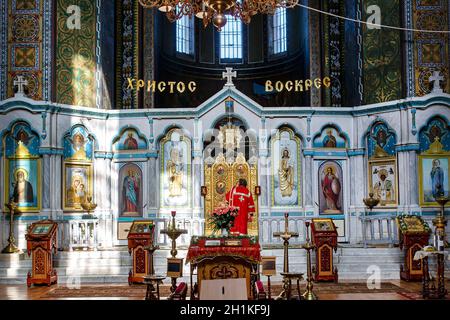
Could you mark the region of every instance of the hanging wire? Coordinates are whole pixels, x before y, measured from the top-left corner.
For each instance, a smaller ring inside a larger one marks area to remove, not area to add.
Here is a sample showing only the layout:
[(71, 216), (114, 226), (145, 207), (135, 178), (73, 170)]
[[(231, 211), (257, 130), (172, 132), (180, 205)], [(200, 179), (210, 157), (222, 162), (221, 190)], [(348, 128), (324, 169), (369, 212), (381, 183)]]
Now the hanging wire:
[(432, 30), (416, 29), (412, 29), (392, 26), (380, 24), (377, 24), (359, 20), (350, 18), (343, 16), (331, 13), (319, 9), (313, 8), (299, 3), (296, 5), (305, 9), (317, 12), (326, 15), (334, 17), (341, 19), (358, 23), (365, 24), (369, 26), (380, 27), (382, 28), (398, 30), (410, 32), (425, 33), (437, 33), (450, 34), (450, 30)]

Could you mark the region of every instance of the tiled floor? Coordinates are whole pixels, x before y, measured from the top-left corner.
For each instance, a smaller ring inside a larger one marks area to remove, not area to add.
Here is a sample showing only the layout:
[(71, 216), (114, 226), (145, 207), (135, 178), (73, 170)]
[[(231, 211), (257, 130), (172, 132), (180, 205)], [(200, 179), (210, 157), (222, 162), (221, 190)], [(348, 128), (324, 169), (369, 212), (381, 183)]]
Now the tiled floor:
[[(410, 283), (397, 280), (399, 281), (389, 281), (392, 283), (400, 287), (413, 294), (404, 294), (392, 292), (383, 292), (377, 293), (375, 289), (373, 293), (351, 293), (353, 292), (333, 294), (335, 293), (323, 293), (319, 295), (319, 299), (324, 300), (408, 300), (416, 298), (420, 299), (421, 283), (417, 282)], [(55, 287), (37, 287), (27, 288), (26, 285), (0, 285), (0, 300), (46, 300), (59, 299), (47, 296), (47, 293)], [(77, 298), (70, 298), (72, 300), (88, 300), (92, 299), (101, 300), (143, 300), (144, 297), (110, 297), (104, 298), (100, 297), (90, 297)], [(99, 288), (106, 288), (109, 286), (118, 286), (118, 284), (98, 284)], [(62, 300), (70, 299), (68, 298), (58, 298)], [(127, 285), (122, 284), (126, 289)], [(353, 281), (346, 281), (349, 283)]]

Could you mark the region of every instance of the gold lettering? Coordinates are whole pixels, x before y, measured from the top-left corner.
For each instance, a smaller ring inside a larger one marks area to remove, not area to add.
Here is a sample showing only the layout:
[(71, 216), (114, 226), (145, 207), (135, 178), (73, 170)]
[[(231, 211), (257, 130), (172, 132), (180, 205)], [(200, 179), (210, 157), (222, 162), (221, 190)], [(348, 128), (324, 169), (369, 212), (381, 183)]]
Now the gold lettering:
[(289, 92), (291, 92), (293, 88), (293, 82), (291, 81), (287, 81), (285, 85), (286, 90)]
[(312, 81), (311, 79), (307, 79), (306, 81), (305, 79), (305, 89), (306, 91), (310, 90), (310, 89), (312, 85)]
[(164, 92), (166, 88), (166, 83), (164, 82), (159, 82), (158, 85), (158, 89), (160, 92)]
[(133, 91), (134, 87), (133, 83), (135, 80), (136, 79), (127, 78), (128, 82), (128, 85), (127, 89), (130, 89), (130, 87)]
[(321, 85), (321, 79), (319, 78), (317, 78), (314, 80), (314, 84), (317, 89), (320, 89)]
[(296, 80), (295, 83), (295, 92), (299, 92), (297, 91), (303, 92), (303, 81), (301, 80)]
[(170, 81), (168, 82), (170, 93), (174, 93), (174, 87), (176, 84), (176, 82)]
[(177, 86), (177, 88), (178, 92), (183, 93), (185, 91), (186, 87), (184, 83), (183, 82), (179, 82)]
[(272, 81), (268, 80), (267, 79), (265, 86), (265, 91), (268, 92), (273, 92), (274, 89), (272, 85)]
[(137, 88), (136, 88), (138, 92), (142, 87), (143, 89), (145, 85), (145, 81), (143, 80), (138, 80), (137, 84)]
[(329, 77), (325, 77), (323, 80), (323, 85), (328, 88), (330, 87), (331, 83), (331, 79)]
[(188, 83), (188, 89), (192, 92), (196, 91), (196, 90), (197, 87), (196, 82), (192, 81)]
[(147, 86), (147, 92), (155, 92), (156, 90), (156, 81), (150, 81), (149, 79)]
[(275, 87), (275, 88), (278, 92), (282, 92), (284, 87), (283, 84), (283, 82), (279, 81), (277, 81)]

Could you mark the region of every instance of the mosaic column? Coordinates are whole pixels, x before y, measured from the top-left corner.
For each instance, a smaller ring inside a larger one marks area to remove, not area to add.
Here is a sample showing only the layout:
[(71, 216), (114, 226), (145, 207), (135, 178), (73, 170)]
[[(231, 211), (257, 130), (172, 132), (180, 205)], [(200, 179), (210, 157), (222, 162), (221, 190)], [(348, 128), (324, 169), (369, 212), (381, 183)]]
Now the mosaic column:
[[(321, 63), (321, 39), (320, 14), (313, 11), (309, 11), (309, 31), (310, 65), (310, 79), (319, 78), (322, 76)], [(311, 106), (322, 106), (321, 90), (313, 86), (310, 93), (310, 102)], [(320, 3), (317, 1), (310, 1), (309, 5), (314, 8), (320, 9)]]

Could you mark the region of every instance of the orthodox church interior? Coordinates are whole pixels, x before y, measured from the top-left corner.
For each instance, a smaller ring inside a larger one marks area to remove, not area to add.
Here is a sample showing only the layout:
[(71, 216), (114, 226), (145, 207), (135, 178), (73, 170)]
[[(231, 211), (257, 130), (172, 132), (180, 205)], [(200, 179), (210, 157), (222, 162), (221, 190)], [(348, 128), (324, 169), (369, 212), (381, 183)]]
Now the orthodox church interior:
[(3, 0), (0, 9), (0, 208), (0, 299), (41, 300), (78, 299), (173, 300), (299, 300), (401, 300), (448, 299), (449, 277), (448, 217), (450, 213), (450, 3), (445, 0), (243, 0), (239, 1), (221, 0)]

